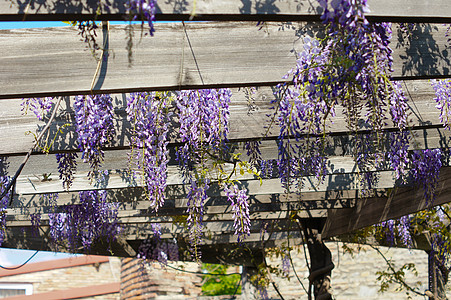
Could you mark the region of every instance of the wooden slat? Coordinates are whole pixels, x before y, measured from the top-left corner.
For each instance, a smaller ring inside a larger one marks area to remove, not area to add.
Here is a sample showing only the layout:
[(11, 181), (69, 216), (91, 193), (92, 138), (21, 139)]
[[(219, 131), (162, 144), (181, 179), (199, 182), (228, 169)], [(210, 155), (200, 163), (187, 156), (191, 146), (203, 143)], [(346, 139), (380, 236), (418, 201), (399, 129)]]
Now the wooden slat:
[[(308, 200), (296, 194), (288, 194), (284, 195), (252, 195), (248, 200), (250, 211), (254, 212), (307, 210), (333, 208), (341, 208), (352, 207), (356, 202), (355, 198), (347, 198), (340, 196), (335, 199)], [(7, 210), (7, 216), (24, 215), (29, 216), (30, 214), (39, 213), (64, 212), (64, 208), (58, 207), (64, 205), (60, 199), (56, 205), (52, 206), (44, 204), (39, 205), (36, 201), (26, 206), (18, 206), (13, 201), (13, 206)], [(187, 199), (167, 199), (164, 206), (158, 210), (157, 216), (185, 214), (187, 206)], [(225, 197), (223, 198), (210, 198), (205, 204), (205, 214), (215, 214), (232, 213), (232, 207)], [(119, 207), (120, 212), (125, 211), (139, 210), (138, 213), (142, 215), (149, 214), (149, 201), (144, 200), (133, 202), (127, 198), (122, 198)], [(78, 204), (78, 200), (71, 203)]]
[[(189, 20), (193, 12), (195, 15), (194, 20), (283, 20), (287, 21), (319, 19), (318, 14), (322, 11), (316, 1), (298, 0), (290, 0), (263, 2), (255, 0), (248, 1), (234, 0), (223, 0), (219, 1), (197, 0), (195, 10), (193, 6), (194, 0), (187, 1), (157, 1), (157, 20)], [(19, 21), (26, 20), (36, 20), (40, 21), (51, 20), (59, 20), (63, 21), (93, 18), (104, 20), (123, 20), (127, 18), (125, 5), (127, 0), (115, 0), (104, 3), (90, 0), (40, 1), (38, 4), (28, 0), (24, 1), (16, 1), (12, 0), (0, 2), (0, 21), (11, 20)], [(424, 22), (441, 21), (451, 16), (449, 3), (445, 0), (437, 1), (406, 0), (400, 1), (378, 0), (368, 0), (371, 11), (367, 16), (375, 17), (379, 20), (390, 20), (404, 18), (408, 20), (416, 20), (420, 17)], [(95, 16), (100, 3), (101, 16)]]
[(438, 186), (436, 190), (437, 197), (433, 203), (425, 203), (423, 188), (412, 189), (403, 189), (405, 188), (394, 189), (389, 197), (384, 197), (376, 199), (372, 198), (359, 200), (355, 208), (339, 210), (330, 210), (327, 221), (322, 234), (326, 238), (352, 232), (352, 231), (385, 221), (389, 219), (394, 219), (406, 215), (417, 212), (430, 207), (451, 202), (450, 194), (451, 190), (451, 168), (441, 168)]
[[(186, 35), (181, 23), (165, 23), (159, 25), (159, 35), (152, 38), (143, 38), (140, 42), (136, 41), (133, 53), (134, 61), (133, 66), (129, 66), (125, 44), (125, 32), (123, 26), (111, 26), (109, 33), (109, 40), (106, 47), (110, 54), (101, 64), (99, 75), (92, 90), (97, 93), (107, 93), (143, 90), (167, 90), (227, 86), (273, 85), (282, 81), (282, 77), (295, 63), (294, 50), (301, 49), (302, 39), (298, 37), (298, 29), (305, 25), (293, 24), (289, 27), (276, 23), (266, 23), (265, 30), (259, 30), (252, 24), (240, 22), (226, 23), (197, 22), (186, 24)], [(0, 63), (3, 67), (0, 73), (0, 83), (2, 87), (0, 99), (50, 95), (87, 94), (91, 93), (91, 83), (97, 67), (97, 63), (79, 40), (76, 30), (72, 28), (52, 28), (46, 29), (8, 30), (0, 31), (0, 42), (2, 46), (0, 56)], [(414, 32), (415, 38), (407, 45), (393, 45), (395, 77), (400, 78), (450, 76), (449, 61), (442, 53), (446, 48), (445, 26), (440, 25), (426, 25)], [(137, 31), (135, 38), (140, 35)]]
[[(358, 173), (345, 173), (343, 174), (333, 174), (325, 176), (325, 180), (321, 182), (314, 176), (308, 176), (304, 177), (301, 192), (313, 192), (345, 189), (350, 190), (361, 189)], [(82, 174), (77, 174), (70, 191), (94, 190), (103, 189), (113, 189), (144, 186), (138, 181), (131, 181), (129, 176), (124, 178), (120, 173), (113, 173), (109, 175), (108, 181), (100, 185), (90, 185), (91, 181), (87, 177), (87, 173)], [(40, 179), (20, 176), (16, 184), (16, 193), (26, 195), (65, 192), (56, 175), (51, 175), (52, 181), (41, 181)], [(261, 182), (257, 179), (250, 179), (250, 176), (242, 176), (241, 185), (247, 188), (249, 194), (274, 194), (278, 193), (283, 194), (285, 190), (281, 183), (279, 178), (265, 179)], [(378, 182), (374, 184), (374, 188), (384, 189), (393, 187), (395, 183), (394, 175), (394, 171), (381, 171), (374, 174), (379, 178)], [(169, 178), (168, 185), (177, 185), (183, 183), (176, 178), (177, 181), (173, 181)], [(296, 182), (294, 181), (290, 188), (293, 192), (298, 190), (295, 186)], [(180, 177), (176, 175), (172, 177)]]
[[(256, 108), (249, 113), (248, 101), (246, 98), (245, 89), (232, 89), (233, 96), (230, 106), (229, 139), (233, 141), (264, 137), (270, 140), (276, 140), (280, 130), (275, 124), (269, 132), (265, 126), (270, 124), (271, 118), (267, 116), (274, 114), (269, 101), (274, 98), (271, 87), (259, 87), (253, 97), (252, 103)], [(38, 121), (32, 112), (22, 116), (21, 107), (22, 99), (9, 99), (2, 103), (0, 114), (0, 155), (17, 155), (25, 153), (33, 146), (34, 138), (33, 134), (25, 135), (27, 131), (35, 132), (38, 126), (42, 128), (44, 122)], [(435, 108), (435, 94), (429, 81), (425, 80), (403, 81), (403, 87), (409, 99), (410, 126), (421, 126), (417, 128), (429, 128), (440, 127), (439, 116), (439, 110)], [(116, 131), (116, 136), (107, 149), (120, 149), (129, 147), (130, 139), (130, 125), (126, 118), (125, 108), (126, 104), (125, 95), (115, 95), (113, 97), (115, 116), (114, 124)], [(67, 99), (63, 103), (60, 111), (57, 117), (50, 127), (47, 140), (53, 140), (58, 129), (65, 124), (75, 124), (73, 108), (73, 99)], [(68, 151), (77, 149), (77, 136), (74, 132), (74, 126), (70, 126), (57, 135), (57, 139), (50, 150), (54, 151), (63, 150)], [(342, 106), (337, 105), (336, 110), (336, 116), (332, 118), (332, 122), (329, 127), (329, 131), (336, 135), (348, 131)], [(275, 157), (277, 147), (274, 142), (264, 142), (261, 148), (263, 157), (269, 159)], [(427, 135), (431, 142), (434, 138), (447, 136), (448, 132), (440, 130), (436, 133), (434, 129), (430, 129)], [(339, 153), (338, 149), (342, 149), (346, 143), (343, 139), (342, 146), (332, 147), (327, 155), (344, 155), (347, 153)], [(110, 161), (106, 163), (106, 168), (112, 169), (125, 167), (125, 164), (119, 165)], [(419, 148), (424, 144), (424, 137), (426, 133), (419, 130)], [(361, 115), (360, 129), (365, 130), (367, 129), (364, 119), (365, 110)], [(17, 165), (22, 161), (18, 158), (15, 164), (14, 159), (10, 160), (12, 170), (17, 169), (12, 165)], [(42, 173), (52, 173), (52, 170), (45, 171), (47, 163), (39, 167)], [(386, 129), (392, 129), (393, 125), (387, 120)], [(118, 154), (110, 157), (112, 161), (117, 161)], [(177, 127), (170, 127), (170, 132), (177, 132)], [(439, 138), (438, 142), (443, 144), (444, 140)], [(178, 142), (175, 137), (171, 142)], [(110, 156), (107, 152), (106, 159), (108, 160)], [(54, 160), (49, 160), (54, 166)], [(428, 147), (437, 147), (429, 144)], [(238, 152), (247, 152), (237, 149)], [(78, 166), (83, 168), (82, 163)]]
[[(273, 207), (269, 211), (280, 210), (283, 205), (291, 205), (298, 204), (300, 209), (327, 208), (340, 205), (344, 207), (351, 205), (360, 197), (358, 191), (341, 190), (323, 192), (295, 193), (273, 194), (249, 195), (248, 201), (252, 211), (259, 211), (258, 206), (266, 207), (264, 206)], [(59, 206), (79, 204), (79, 200), (78, 193), (70, 192), (59, 194), (58, 199), (54, 202), (44, 198), (39, 195), (15, 195), (11, 204), (7, 210), (7, 214), (15, 215), (20, 214), (43, 213), (51, 212)], [(107, 190), (106, 201), (119, 203), (122, 210), (141, 209), (149, 209), (149, 201), (145, 200), (144, 190), (140, 188), (127, 188), (129, 189), (111, 190)], [(159, 215), (170, 215), (170, 212), (176, 209), (186, 210), (187, 206), (187, 200), (185, 197), (186, 192), (182, 190), (168, 192), (168, 196), (163, 207), (159, 211)], [(224, 213), (230, 211), (229, 203), (225, 197), (210, 196), (205, 205), (206, 213)], [(386, 190), (373, 190), (371, 197), (381, 197), (386, 195)]]

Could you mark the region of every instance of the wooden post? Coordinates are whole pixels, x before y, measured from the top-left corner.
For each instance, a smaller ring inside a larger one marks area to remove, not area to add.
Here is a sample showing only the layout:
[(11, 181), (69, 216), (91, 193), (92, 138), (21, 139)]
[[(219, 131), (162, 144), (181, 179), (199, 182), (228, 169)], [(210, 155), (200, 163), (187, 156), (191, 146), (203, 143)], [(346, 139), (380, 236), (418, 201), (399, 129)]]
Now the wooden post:
[(321, 239), (321, 234), (325, 221), (324, 219), (314, 218), (308, 219), (301, 219), (302, 227), (308, 248), (310, 259), (310, 269), (309, 282), (308, 299), (311, 299), (312, 286), (315, 300), (332, 300), (332, 295), (329, 291), (331, 278), (331, 272), (334, 267), (332, 260), (332, 256), (330, 251)]
[(425, 251), (429, 254), (428, 255), (428, 286), (429, 291), (434, 295), (429, 297), (430, 300), (438, 300), (447, 299), (446, 297), (445, 286), (448, 280), (448, 274), (449, 272), (443, 264), (438, 260), (438, 256), (434, 250)]
[(258, 290), (256, 286), (252, 283), (251, 278), (252, 276), (257, 274), (259, 270), (255, 267), (247, 266), (243, 266), (242, 272), (242, 288), (241, 299), (244, 300), (255, 300), (260, 299)]

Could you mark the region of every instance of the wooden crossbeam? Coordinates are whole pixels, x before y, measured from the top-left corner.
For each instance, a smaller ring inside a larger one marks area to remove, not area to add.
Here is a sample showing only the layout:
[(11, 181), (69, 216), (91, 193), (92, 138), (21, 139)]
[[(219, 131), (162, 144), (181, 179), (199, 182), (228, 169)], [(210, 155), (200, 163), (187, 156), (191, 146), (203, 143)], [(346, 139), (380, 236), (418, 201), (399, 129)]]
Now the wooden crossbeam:
[[(300, 21), (319, 20), (319, 15), (322, 11), (317, 2), (304, 0), (299, 1), (291, 0), (264, 2), (253, 0), (244, 2), (237, 0), (224, 0), (212, 2), (207, 0), (176, 1), (157, 1), (156, 20), (223, 20), (256, 21), (273, 20), (282, 21)], [(61, 21), (94, 19), (101, 20), (128, 20), (129, 17), (126, 10), (126, 0), (116, 0), (105, 3), (89, 0), (77, 1), (73, 0), (57, 1), (44, 0), (38, 4), (28, 0), (24, 1), (11, 0), (0, 2), (0, 21), (21, 21), (25, 20), (38, 21), (61, 20)], [(368, 0), (371, 11), (367, 14), (369, 18), (379, 21), (387, 21), (398, 20), (430, 22), (442, 22), (451, 16), (449, 4), (446, 0), (427, 2), (416, 0), (390, 1)]]
[[(104, 26), (103, 33), (105, 48), (109, 55), (101, 61), (97, 78), (92, 85), (97, 66), (97, 62), (83, 44), (74, 28), (59, 28), (12, 30), (0, 31), (0, 42), (2, 46), (0, 61), (4, 71), (0, 72), (0, 83), (2, 87), (0, 99), (42, 96), (124, 92), (148, 90), (171, 90), (216, 87), (239, 87), (257, 85), (274, 85), (283, 81), (282, 76), (296, 64), (293, 52), (301, 49), (303, 40), (298, 35), (303, 30), (314, 32), (322, 31), (316, 24), (294, 23), (288, 26), (281, 23), (265, 23), (265, 30), (259, 30), (252, 24), (244, 22), (196, 22), (183, 25), (179, 23), (164, 23), (159, 25), (159, 34), (153, 38), (145, 37), (137, 42), (140, 26), (135, 27), (135, 46), (133, 50), (133, 65), (129, 65), (128, 52), (125, 48), (126, 31), (123, 26), (111, 26), (109, 32)], [(449, 59), (443, 54), (446, 48), (445, 25), (423, 25), (413, 32), (415, 39), (407, 43), (398, 43), (396, 35), (397, 30), (394, 24), (393, 54), (394, 60), (394, 78), (430, 78), (450, 76)]]
[[(275, 111), (271, 107), (270, 101), (274, 99), (272, 87), (259, 87), (254, 94), (248, 89), (232, 89), (232, 98), (230, 106), (230, 128), (228, 137), (231, 142), (260, 138), (267, 140), (276, 140), (280, 129), (275, 124), (269, 132), (265, 126), (271, 124), (271, 118), (267, 115), (273, 115)], [(447, 132), (436, 128), (441, 126), (439, 120), (439, 111), (435, 106), (435, 94), (430, 82), (426, 80), (415, 80), (411, 81), (404, 81), (402, 85), (409, 100), (410, 127), (417, 128), (419, 147), (423, 147), (425, 134), (432, 144), (427, 147), (439, 147), (435, 144), (443, 144)], [(44, 126), (45, 121), (39, 121), (30, 110), (25, 116), (21, 110), (22, 99), (2, 100), (2, 111), (0, 111), (0, 155), (19, 155), (27, 152), (32, 147), (34, 140), (33, 134), (24, 135), (28, 132), (36, 132), (36, 128)], [(75, 124), (73, 105), (73, 98), (67, 98), (63, 103), (60, 111), (50, 127), (48, 136), (46, 140), (56, 139), (50, 150), (52, 152), (77, 150), (77, 135), (72, 133), (75, 129), (73, 125), (68, 127), (61, 133), (57, 133), (58, 129), (65, 124)], [(128, 148), (130, 144), (131, 128), (125, 112), (126, 104), (126, 94), (114, 94), (113, 99), (115, 116), (114, 124), (116, 131), (116, 135), (107, 149), (119, 149)], [(341, 134), (345, 137), (348, 131), (346, 119), (342, 107), (338, 105), (336, 109), (336, 114), (328, 124), (328, 129), (335, 137)], [(264, 142), (261, 148), (263, 156), (268, 159), (275, 158), (277, 147), (274, 142)], [(364, 118), (365, 110), (361, 115), (360, 129), (364, 132), (367, 128)], [(387, 124), (383, 127), (389, 130), (394, 129), (387, 111)], [(331, 149), (329, 155), (344, 155), (337, 150)], [(105, 167), (112, 169), (117, 167), (108, 162)], [(9, 158), (12, 170), (17, 163)], [(343, 140), (341, 146), (336, 145), (340, 150), (347, 143)], [(176, 132), (178, 127), (170, 127), (170, 132)], [(45, 165), (41, 172), (51, 173), (53, 171), (44, 171)], [(241, 149), (236, 149), (237, 152), (246, 153)], [(176, 143), (178, 139), (173, 139), (169, 142)], [(171, 148), (176, 144), (170, 144)], [(111, 156), (107, 153), (107, 159)], [(115, 160), (117, 155), (113, 155)]]
[(405, 215), (411, 214), (434, 206), (451, 202), (450, 194), (451, 190), (451, 168), (441, 168), (439, 182), (436, 191), (436, 198), (433, 203), (427, 203), (424, 197), (424, 190), (420, 187), (415, 189), (401, 188), (395, 188), (387, 197), (363, 199), (359, 200), (354, 208), (338, 210), (329, 210), (326, 224), (322, 233), (322, 237), (326, 238), (352, 232), (359, 229), (391, 219), (395, 219)]

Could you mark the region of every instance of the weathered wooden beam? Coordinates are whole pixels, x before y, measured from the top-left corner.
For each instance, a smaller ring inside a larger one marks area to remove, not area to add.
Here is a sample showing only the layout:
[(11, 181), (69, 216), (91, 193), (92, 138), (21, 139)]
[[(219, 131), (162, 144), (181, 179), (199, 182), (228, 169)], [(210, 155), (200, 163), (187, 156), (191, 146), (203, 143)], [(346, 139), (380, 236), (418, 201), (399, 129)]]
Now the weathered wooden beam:
[[(267, 116), (275, 113), (270, 102), (273, 98), (273, 87), (259, 87), (254, 91), (247, 88), (232, 89), (232, 98), (230, 106), (229, 141), (242, 141), (255, 138), (263, 138), (267, 140), (276, 140), (280, 129), (275, 124), (270, 131), (264, 126), (270, 124), (272, 118)], [(36, 132), (37, 128), (44, 126), (45, 121), (38, 121), (32, 112), (28, 111), (27, 115), (23, 115), (21, 103), (22, 99), (9, 99), (2, 103), (0, 114), (0, 155), (17, 155), (28, 152), (34, 142), (33, 134), (24, 135), (28, 132)], [(439, 116), (439, 110), (435, 108), (435, 94), (430, 82), (425, 80), (402, 81), (403, 88), (408, 98), (410, 120), (409, 125), (421, 128), (429, 128), (440, 127)], [(73, 151), (77, 149), (77, 136), (74, 132), (74, 126), (66, 127), (62, 133), (57, 133), (58, 129), (65, 124), (75, 124), (73, 106), (73, 97), (65, 99), (56, 118), (50, 127), (49, 132), (45, 140), (52, 140), (56, 135), (56, 141), (49, 151)], [(120, 149), (130, 147), (131, 127), (127, 120), (126, 107), (126, 94), (113, 94), (113, 99), (116, 136), (107, 149)], [(343, 107), (337, 105), (336, 114), (328, 123), (328, 131), (336, 135), (344, 134), (348, 131), (346, 117), (343, 112)], [(277, 148), (274, 142), (262, 144), (262, 152), (269, 152), (268, 148)], [(364, 116), (365, 109), (360, 116), (360, 127), (363, 131), (367, 129)], [(389, 130), (394, 128), (387, 111), (387, 123), (383, 127)], [(170, 126), (170, 132), (177, 132), (177, 126)], [(343, 148), (342, 146), (333, 145), (330, 149)], [(176, 143), (178, 138), (173, 138), (170, 143)]]
[[(178, 223), (178, 217), (181, 213), (168, 216), (160, 215), (150, 212), (144, 212), (140, 210), (130, 211), (122, 210), (118, 212), (118, 223), (124, 226), (140, 224), (144, 226), (147, 230), (147, 231), (151, 229), (150, 224), (155, 223), (165, 224), (164, 225), (169, 234), (169, 228), (178, 228), (177, 234), (178, 233), (187, 231), (183, 224)], [(233, 212), (225, 213), (206, 214), (203, 220), (208, 230), (215, 231), (220, 231), (224, 228), (230, 231), (234, 219)], [(258, 223), (262, 220), (289, 220), (293, 211), (273, 210), (274, 211), (252, 212), (249, 215), (250, 220)], [(29, 215), (11, 215), (7, 217), (7, 227), (28, 227), (32, 226), (31, 220)], [(327, 209), (313, 209), (308, 211), (300, 211), (296, 213), (301, 217), (306, 218), (311, 217), (318, 218), (327, 216)], [(42, 225), (48, 225), (49, 221), (49, 214), (43, 213), (41, 216), (41, 221)], [(220, 225), (225, 223), (224, 227)]]
[(326, 224), (322, 233), (323, 237), (326, 238), (343, 234), (391, 219), (395, 219), (405, 215), (411, 214), (434, 206), (451, 202), (450, 194), (451, 190), (451, 168), (442, 168), (440, 172), (440, 176), (436, 192), (436, 198), (432, 204), (426, 202), (422, 188), (410, 189), (412, 188), (394, 188), (388, 197), (360, 199), (354, 208), (338, 210), (329, 210)]
[[(317, 2), (304, 0), (299, 1), (291, 0), (263, 2), (255, 0), (248, 1), (230, 0), (212, 1), (205, 0), (189, 1), (157, 1), (156, 20), (220, 20), (261, 21), (265, 20), (284, 21), (300, 21), (319, 20), (319, 15), (322, 10)], [(39, 21), (62, 20), (60, 21), (93, 19), (102, 20), (128, 20), (129, 17), (126, 10), (127, 0), (116, 0), (105, 3), (92, 0), (84, 0), (80, 1), (68, 0), (63, 1), (45, 0), (38, 3), (29, 0), (23, 1), (11, 0), (1, 2), (0, 9), (0, 21), (20, 21), (27, 20)], [(451, 15), (449, 5), (446, 0), (436, 1), (404, 0), (395, 2), (386, 0), (368, 0), (371, 11), (367, 14), (369, 18), (379, 21), (406, 20), (406, 21), (441, 22), (448, 20)]]
[[(77, 32), (74, 28), (61, 28), (10, 30), (0, 31), (0, 41), (2, 48), (0, 55), (0, 63), (3, 67), (0, 73), (0, 82), (2, 86), (1, 99), (42, 96), (124, 92), (148, 90), (170, 90), (217, 87), (234, 87), (258, 85), (274, 85), (283, 81), (282, 76), (295, 65), (294, 51), (301, 49), (303, 39), (298, 36), (302, 28), (314, 32), (321, 31), (322, 25), (293, 23), (287, 26), (281, 23), (265, 23), (265, 30), (259, 30), (252, 24), (240, 22), (195, 22), (190, 24), (164, 23), (159, 25), (159, 34), (154, 37), (144, 37), (133, 47), (133, 65), (129, 65), (128, 52), (125, 48), (126, 31), (124, 26), (111, 26), (109, 32), (104, 26), (103, 31), (105, 50), (110, 54), (101, 61), (97, 78), (92, 86), (93, 77), (96, 73), (97, 62), (79, 39)], [(394, 69), (393, 78), (430, 78), (450, 76), (449, 59), (444, 55), (447, 43), (444, 26), (428, 24), (420, 27), (412, 33), (415, 37), (412, 41), (393, 45)], [(140, 26), (136, 26), (134, 30), (139, 31)]]
[[(324, 181), (319, 180), (314, 176), (307, 176), (302, 178), (303, 186), (299, 191), (296, 187), (297, 181), (294, 179), (288, 191), (312, 192), (338, 190), (344, 189), (349, 190), (357, 190), (361, 188), (361, 181), (357, 172), (353, 173), (332, 174), (326, 175)], [(134, 181), (129, 177), (124, 177), (121, 171), (118, 173), (110, 173), (108, 180), (101, 184), (97, 185), (92, 185), (87, 173), (77, 175), (70, 190), (72, 191), (127, 188), (132, 187), (140, 187), (144, 185), (139, 181)], [(40, 178), (24, 177), (20, 176), (16, 184), (16, 193), (25, 195), (40, 194), (64, 192), (61, 182), (57, 179), (58, 175), (52, 175), (48, 178), (53, 180), (42, 181)], [(286, 192), (286, 188), (281, 183), (279, 178), (264, 179), (261, 181), (257, 179), (251, 179), (251, 175), (240, 177), (241, 181), (240, 186), (247, 189), (250, 195), (259, 194), (282, 194)], [(378, 182), (374, 184), (373, 188), (385, 189), (386, 188), (392, 188), (395, 184), (395, 175), (393, 171), (380, 171), (373, 174), (378, 178)], [(178, 185), (182, 184), (181, 180), (173, 181), (169, 178), (168, 185)]]
[[(220, 263), (225, 261), (238, 264), (242, 261), (244, 264), (249, 263), (249, 260), (243, 259), (243, 252), (254, 251), (261, 251), (262, 247), (271, 247), (280, 246), (289, 240), (290, 244), (302, 244), (302, 238), (297, 230), (287, 232), (275, 232), (253, 233), (245, 240), (243, 245), (238, 245), (236, 238), (233, 233), (216, 235), (213, 238), (205, 237), (203, 242), (198, 249), (208, 258), (208, 262), (213, 262)], [(48, 227), (42, 228), (38, 235), (33, 234), (30, 230), (16, 227), (6, 229), (7, 239), (3, 242), (2, 246), (8, 248), (50, 251), (56, 251), (70, 253), (86, 253), (86, 250), (81, 248), (69, 250), (61, 245), (57, 248), (49, 241), (48, 232)], [(124, 257), (135, 256), (134, 252), (138, 250), (141, 241), (149, 237), (149, 233), (142, 232), (138, 239), (136, 235), (126, 240), (127, 236), (122, 236), (114, 241), (100, 241), (94, 244), (89, 254), (105, 255), (110, 256), (112, 255)], [(185, 251), (188, 247), (182, 237), (179, 241), (180, 253), (180, 260), (192, 260), (192, 257), (184, 255)], [(166, 237), (172, 240), (175, 235)], [(241, 257), (240, 262), (236, 259)], [(220, 250), (225, 249), (225, 251)]]

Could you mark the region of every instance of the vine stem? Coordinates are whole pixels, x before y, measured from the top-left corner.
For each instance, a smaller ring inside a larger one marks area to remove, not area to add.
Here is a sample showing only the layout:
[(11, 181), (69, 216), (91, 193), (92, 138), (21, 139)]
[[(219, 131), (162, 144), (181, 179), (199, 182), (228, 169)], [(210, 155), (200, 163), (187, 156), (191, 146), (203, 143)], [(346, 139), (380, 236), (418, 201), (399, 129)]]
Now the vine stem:
[[(423, 296), (427, 296), (427, 295), (416, 290), (410, 286), (403, 280), (402, 279), (395, 276), (395, 278), (396, 282), (397, 282), (403, 286), (408, 290), (416, 294), (425, 297)], [(394, 268), (392, 264), (380, 250), (379, 248), (374, 246), (370, 245), (370, 247), (378, 252), (385, 261), (387, 264), (389, 268), (393, 273), (394, 274), (396, 274), (396, 270)]]
[[(37, 137), (36, 137), (33, 145), (28, 152), (25, 157), (23, 161), (16, 172), (14, 176), (0, 196), (0, 199), (3, 199), (9, 191), (13, 185), (15, 185), (17, 179), (24, 167), (27, 162), (33, 151), (38, 145), (40, 141), (44, 135), (48, 130), (55, 117), (62, 99), (60, 96), (55, 106), (51, 116), (49, 120), (43, 129)], [(10, 206), (12, 202), (12, 196), (9, 203)]]

